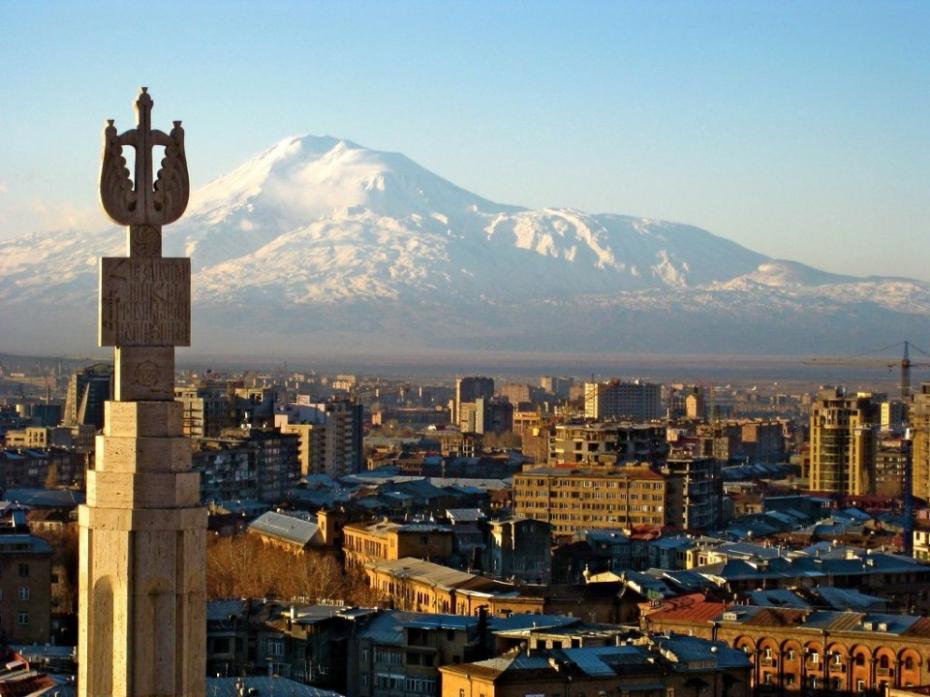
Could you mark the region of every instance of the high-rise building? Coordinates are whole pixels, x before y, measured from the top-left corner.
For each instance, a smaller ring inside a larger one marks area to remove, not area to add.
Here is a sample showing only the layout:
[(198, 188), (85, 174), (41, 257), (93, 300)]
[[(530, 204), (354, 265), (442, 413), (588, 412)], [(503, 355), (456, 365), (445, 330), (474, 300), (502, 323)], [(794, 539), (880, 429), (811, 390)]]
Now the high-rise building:
[(558, 399), (568, 399), (573, 380), (571, 377), (541, 376), (539, 382), (540, 388), (545, 392), (554, 396)]
[(810, 426), (810, 472), (809, 487), (810, 491), (858, 495), (875, 493), (875, 462), (880, 420), (880, 397), (867, 392), (847, 395), (843, 388), (823, 388), (811, 407)]
[(522, 383), (506, 383), (500, 387), (500, 395), (514, 405), (533, 402), (537, 394), (538, 390), (530, 385)]
[(582, 529), (616, 528), (647, 524), (661, 526), (666, 523), (666, 477), (645, 467), (632, 467), (587, 469), (563, 467), (545, 467), (532, 469), (513, 475), (513, 495), (515, 515), (551, 523), (554, 534), (570, 535)]
[(685, 417), (692, 419), (702, 419), (706, 417), (706, 404), (703, 391), (697, 389), (687, 395), (684, 400), (685, 408)]
[(513, 429), (513, 418), (514, 408), (512, 403), (502, 399), (487, 399), (479, 396), (474, 402), (466, 402), (461, 405), (459, 427), (463, 433), (495, 433), (499, 434)]
[(105, 363), (98, 363), (72, 374), (68, 386), (65, 408), (64, 426), (92, 425), (98, 430), (103, 428), (104, 416), (104, 403), (112, 397), (113, 366)]
[(919, 390), (914, 393), (909, 407), (908, 424), (911, 430), (913, 442), (912, 457), (913, 484), (912, 491), (915, 496), (925, 499), (930, 499), (930, 382), (921, 383)]
[(608, 422), (604, 423), (568, 423), (555, 424), (551, 430), (548, 461), (552, 465), (570, 464), (605, 465), (629, 462), (646, 462), (657, 464), (668, 456), (669, 448), (666, 436), (667, 430), (665, 425)]
[(897, 399), (888, 399), (880, 403), (881, 423), (880, 423), (882, 431), (891, 431), (900, 432), (902, 429), (907, 416), (907, 411), (905, 402)]
[(192, 469), (201, 473), (201, 501), (226, 501), (234, 499), (255, 499), (274, 504), (283, 502), (289, 488), (296, 485), (301, 475), (298, 455), (299, 441), (297, 436), (271, 429), (226, 429), (219, 438), (198, 439), (196, 443), (199, 449), (192, 457)]
[(184, 422), (184, 434), (193, 438), (213, 438), (218, 437), (223, 428), (235, 425), (231, 418), (231, 404), (224, 387), (212, 385), (197, 385), (193, 386), (179, 386), (175, 388), (175, 399), (183, 404)]
[(600, 420), (611, 418), (626, 418), (636, 420), (647, 420), (660, 418), (662, 414), (661, 385), (639, 381), (623, 382), (617, 379), (605, 382), (591, 382), (585, 383), (584, 393), (585, 417)]
[(666, 521), (668, 525), (681, 529), (698, 531), (715, 529), (721, 524), (723, 493), (723, 484), (719, 461), (713, 458), (671, 458), (662, 466), (661, 471), (666, 477)]
[(455, 423), (460, 423), (461, 419), (461, 405), (465, 403), (473, 403), (479, 398), (490, 399), (494, 394), (494, 380), (487, 377), (474, 376), (468, 377), (457, 378), (453, 418)]
[(876, 450), (875, 479), (875, 494), (886, 497), (899, 498), (903, 495), (904, 475), (906, 460), (905, 442), (902, 435), (893, 433), (881, 432)]
[(299, 457), (301, 474), (325, 474), (336, 477), (358, 472), (362, 469), (362, 434), (363, 406), (349, 399), (333, 399), (327, 402), (290, 404), (275, 411), (275, 425), (281, 432), (300, 435)]

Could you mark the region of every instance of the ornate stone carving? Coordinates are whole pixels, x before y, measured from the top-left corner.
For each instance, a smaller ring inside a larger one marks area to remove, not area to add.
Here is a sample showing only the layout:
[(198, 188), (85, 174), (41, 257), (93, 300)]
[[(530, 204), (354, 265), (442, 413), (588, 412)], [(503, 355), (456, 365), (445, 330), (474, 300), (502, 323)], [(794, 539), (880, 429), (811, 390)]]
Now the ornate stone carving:
[[(169, 134), (151, 128), (151, 110), (154, 103), (144, 86), (137, 100), (138, 126), (119, 135), (112, 119), (108, 121), (104, 133), (104, 151), (100, 182), (101, 202), (108, 215), (116, 222), (123, 225), (149, 224), (158, 226), (173, 223), (183, 214), (189, 199), (189, 179), (184, 148), (184, 133), (180, 121), (173, 121), (174, 126)], [(153, 182), (152, 165), (152, 148), (163, 145), (165, 152), (157, 176)], [(135, 173), (131, 179), (122, 150), (126, 146), (135, 148)]]
[(157, 257), (161, 255), (161, 245), (162, 237), (160, 227), (152, 225), (132, 225), (129, 229), (129, 256), (140, 257)]

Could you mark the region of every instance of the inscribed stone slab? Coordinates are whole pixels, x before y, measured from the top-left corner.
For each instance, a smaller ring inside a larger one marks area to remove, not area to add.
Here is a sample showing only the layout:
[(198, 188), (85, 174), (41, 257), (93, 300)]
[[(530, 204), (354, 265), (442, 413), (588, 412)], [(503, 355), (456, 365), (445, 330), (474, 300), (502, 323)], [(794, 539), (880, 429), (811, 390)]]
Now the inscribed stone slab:
[(190, 258), (130, 257), (106, 257), (101, 259), (100, 282), (99, 346), (190, 346)]

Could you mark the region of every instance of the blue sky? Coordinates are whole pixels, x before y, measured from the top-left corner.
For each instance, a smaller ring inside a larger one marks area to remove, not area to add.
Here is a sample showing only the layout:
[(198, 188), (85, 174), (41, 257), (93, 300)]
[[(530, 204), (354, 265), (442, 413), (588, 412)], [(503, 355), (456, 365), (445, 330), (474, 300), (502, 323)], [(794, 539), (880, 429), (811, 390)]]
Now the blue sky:
[(133, 126), (131, 105), (139, 85), (147, 84), (154, 97), (156, 126), (184, 119), (194, 185), (204, 183), (285, 136), (304, 133), (339, 135), (372, 148), (400, 151), (449, 180), (490, 199), (529, 206), (571, 206), (594, 212), (618, 212), (693, 223), (764, 253), (840, 272), (930, 276), (930, 2), (451, 2), (161, 2), (156, 4), (0, 1), (0, 238), (60, 224), (97, 225), (96, 178), (103, 120), (114, 116), (120, 129)]

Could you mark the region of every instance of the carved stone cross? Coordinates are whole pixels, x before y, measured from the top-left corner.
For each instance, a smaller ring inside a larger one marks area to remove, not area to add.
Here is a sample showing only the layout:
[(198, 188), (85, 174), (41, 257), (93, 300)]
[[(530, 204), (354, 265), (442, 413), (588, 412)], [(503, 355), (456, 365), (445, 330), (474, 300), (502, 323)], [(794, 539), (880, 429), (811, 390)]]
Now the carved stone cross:
[[(162, 258), (162, 226), (175, 221), (183, 214), (189, 199), (190, 187), (184, 148), (184, 132), (178, 120), (169, 134), (151, 128), (152, 99), (144, 86), (137, 100), (138, 126), (119, 135), (113, 121), (109, 119), (104, 134), (104, 152), (100, 183), (101, 202), (108, 215), (117, 223), (128, 226), (128, 256), (101, 259), (99, 342), (101, 346), (130, 347), (169, 347), (190, 345), (190, 260), (186, 258)], [(135, 173), (131, 178), (123, 152), (124, 146), (135, 149)], [(164, 147), (164, 155), (158, 173), (153, 176), (153, 147)]]

